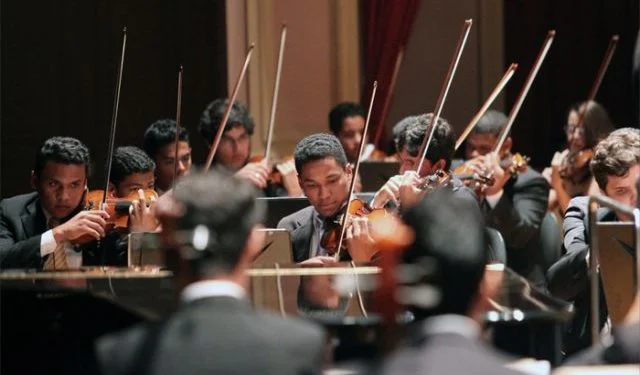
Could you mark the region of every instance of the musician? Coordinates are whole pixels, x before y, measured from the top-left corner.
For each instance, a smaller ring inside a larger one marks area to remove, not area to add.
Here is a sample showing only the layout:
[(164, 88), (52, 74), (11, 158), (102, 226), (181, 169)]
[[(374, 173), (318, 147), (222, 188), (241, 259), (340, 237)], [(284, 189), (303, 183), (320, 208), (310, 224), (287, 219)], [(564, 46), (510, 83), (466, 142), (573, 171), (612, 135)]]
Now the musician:
[[(365, 126), (366, 113), (360, 104), (349, 102), (342, 102), (333, 107), (329, 114), (329, 129), (333, 135), (337, 137), (345, 151), (348, 162), (355, 163), (358, 159), (358, 154)], [(383, 160), (386, 155), (369, 142), (368, 136), (365, 140), (365, 147), (361, 156), (361, 160)]]
[(102, 338), (96, 344), (97, 357), (103, 374), (174, 374), (178, 373), (199, 374), (320, 373), (323, 355), (324, 335), (317, 327), (290, 317), (285, 319), (267, 313), (254, 310), (246, 299), (249, 282), (247, 271), (263, 246), (264, 234), (258, 230), (264, 218), (265, 208), (256, 198), (256, 189), (238, 178), (214, 171), (208, 174), (192, 174), (180, 180), (169, 199), (164, 199), (157, 211), (164, 230), (161, 236), (168, 267), (174, 272), (176, 285), (180, 293), (180, 306), (174, 314), (159, 322), (140, 325), (123, 332)]
[[(326, 134), (313, 134), (300, 141), (296, 146), (294, 153), (295, 166), (298, 173), (300, 185), (311, 205), (282, 219), (278, 224), (277, 228), (284, 228), (290, 231), (293, 249), (293, 257), (296, 262), (303, 262), (307, 264), (317, 264), (332, 263), (336, 261), (322, 244), (323, 236), (334, 223), (338, 222), (349, 200), (349, 187), (352, 176), (352, 167), (348, 163), (344, 150), (336, 136)], [(373, 255), (371, 246), (373, 242), (369, 235), (365, 221), (355, 220), (353, 226), (347, 232), (345, 243), (349, 252), (345, 255), (355, 261), (370, 261)]]
[(112, 161), (109, 186), (109, 192), (115, 198), (126, 198), (133, 195), (129, 212), (129, 224), (128, 231), (122, 234), (117, 231), (107, 231), (104, 238), (99, 242), (93, 242), (82, 246), (83, 265), (100, 265), (127, 266), (128, 233), (143, 232), (153, 232), (157, 230), (158, 224), (155, 213), (155, 199), (153, 195), (148, 202), (142, 190), (154, 190), (154, 178), (155, 163), (144, 151), (134, 146), (123, 146), (115, 149)]
[[(485, 267), (488, 262), (487, 241), (482, 214), (475, 200), (471, 198), (461, 199), (448, 189), (438, 189), (403, 214), (403, 219), (414, 231), (416, 236), (413, 244), (402, 256), (402, 264), (425, 267), (424, 279), (403, 285), (403, 293), (395, 296), (406, 296), (407, 300), (399, 299), (399, 303), (407, 307), (415, 317), (415, 322), (404, 331), (408, 336), (404, 341), (406, 345), (396, 350), (384, 365), (382, 374), (517, 374), (504, 367), (512, 359), (482, 343), (483, 316), (490, 306), (489, 298), (494, 298), (500, 284), (485, 276)], [(420, 297), (410, 297), (411, 291), (415, 291)], [(434, 293), (424, 293), (431, 289)]]
[[(400, 161), (400, 167), (399, 174), (389, 179), (375, 195), (371, 203), (372, 207), (377, 208), (383, 207), (392, 202), (395, 206), (406, 205), (410, 202), (401, 202), (400, 192), (403, 184), (417, 184), (421, 178), (432, 175), (438, 170), (449, 171), (454, 151), (455, 135), (451, 126), (446, 119), (438, 118), (437, 125), (426, 155), (425, 160), (419, 173), (414, 171), (420, 163), (420, 148), (425, 138), (431, 130), (431, 126), (433, 119), (433, 113), (414, 116), (410, 116), (400, 121), (394, 128), (394, 133), (397, 129), (396, 140), (397, 155)], [(455, 191), (459, 191), (464, 194), (474, 195), (472, 191), (463, 187), (458, 179), (453, 178), (451, 185)], [(420, 197), (414, 196), (413, 201)], [(411, 190), (405, 189), (405, 193)]]
[(176, 167), (175, 155), (176, 141), (176, 124), (175, 120), (169, 119), (161, 119), (150, 125), (145, 132), (143, 142), (143, 148), (149, 157), (154, 161), (156, 166), (155, 171), (156, 174), (155, 187), (156, 192), (161, 195), (172, 187), (176, 170), (178, 178), (189, 173), (192, 164), (191, 149), (188, 130), (181, 126), (177, 144), (178, 152), (177, 170)]
[[(569, 160), (572, 155), (577, 156), (580, 151), (592, 150), (597, 143), (615, 129), (607, 112), (600, 104), (594, 101), (578, 103), (570, 108), (565, 129), (567, 140), (567, 149), (554, 155), (550, 166), (543, 171), (544, 176), (550, 184), (552, 188), (549, 193), (548, 207), (550, 211), (557, 212), (561, 219), (571, 199), (578, 196), (598, 194), (598, 187), (589, 170), (587, 157), (583, 167), (571, 165)], [(581, 126), (579, 126), (579, 114), (582, 110), (583, 116)]]
[[(225, 130), (222, 135), (218, 149), (214, 158), (214, 164), (235, 172), (237, 177), (248, 181), (264, 191), (267, 196), (285, 196), (289, 195), (296, 196), (300, 194), (294, 169), (287, 165), (280, 169), (282, 176), (282, 186), (274, 185), (269, 183), (269, 178), (272, 171), (271, 164), (262, 161), (250, 162), (251, 152), (251, 139), (255, 127), (253, 119), (246, 106), (237, 101), (232, 106)], [(211, 147), (228, 103), (228, 99), (217, 99), (210, 103), (203, 112), (199, 124), (199, 130), (207, 145)]]
[[(591, 343), (590, 330), (590, 302), (588, 262), (589, 252), (588, 197), (575, 197), (570, 203), (565, 215), (564, 226), (563, 257), (551, 266), (547, 273), (550, 292), (557, 297), (573, 302), (575, 310), (574, 318), (565, 338), (565, 349), (568, 355), (587, 346)], [(606, 138), (596, 145), (590, 164), (591, 171), (600, 189), (601, 193), (625, 205), (634, 206), (638, 203), (635, 183), (640, 176), (640, 130), (632, 128), (622, 128), (613, 132)], [(606, 208), (600, 208), (597, 213), (598, 219), (602, 221), (612, 221), (629, 219)], [(607, 311), (601, 289), (601, 315), (599, 319), (601, 327), (605, 324)]]
[(66, 267), (79, 267), (82, 263), (82, 255), (69, 243), (87, 235), (97, 239), (104, 237), (106, 221), (110, 216), (103, 210), (82, 211), (84, 194), (86, 190), (91, 161), (88, 148), (79, 140), (68, 137), (53, 137), (45, 141), (37, 152), (34, 167), (31, 174), (31, 185), (35, 192), (20, 195), (0, 201), (0, 268), (20, 268), (51, 269), (55, 268), (54, 253), (58, 254), (58, 264), (64, 262)]
[(474, 173), (491, 174), (495, 182), (484, 190), (481, 197), (481, 206), (487, 225), (500, 231), (505, 241), (507, 249), (507, 265), (512, 269), (538, 286), (542, 286), (546, 283), (541, 263), (540, 244), (540, 226), (546, 212), (549, 186), (545, 179), (537, 172), (531, 168), (512, 176), (501, 162), (510, 160), (512, 140), (509, 135), (495, 157), (493, 151), (508, 117), (496, 110), (489, 110), (481, 118), (473, 129), (465, 144), (465, 155), (466, 163)]

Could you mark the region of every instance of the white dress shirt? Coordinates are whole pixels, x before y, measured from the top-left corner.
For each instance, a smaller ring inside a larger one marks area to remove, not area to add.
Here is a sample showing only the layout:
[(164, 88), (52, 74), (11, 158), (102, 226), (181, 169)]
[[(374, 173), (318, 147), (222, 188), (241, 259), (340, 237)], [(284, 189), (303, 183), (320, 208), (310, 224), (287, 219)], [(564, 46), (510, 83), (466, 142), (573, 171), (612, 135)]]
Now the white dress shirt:
[(199, 299), (210, 297), (218, 297), (222, 296), (231, 297), (238, 299), (244, 299), (246, 295), (244, 288), (234, 282), (221, 280), (204, 280), (202, 281), (194, 282), (183, 289), (181, 293), (181, 302), (186, 303)]
[[(51, 228), (41, 235), (40, 252), (41, 258), (53, 253), (58, 245), (54, 237)], [(80, 268), (82, 265), (82, 252), (75, 251), (74, 246), (69, 242), (65, 240), (64, 244), (68, 268)], [(45, 217), (47, 224), (52, 216), (42, 207)]]

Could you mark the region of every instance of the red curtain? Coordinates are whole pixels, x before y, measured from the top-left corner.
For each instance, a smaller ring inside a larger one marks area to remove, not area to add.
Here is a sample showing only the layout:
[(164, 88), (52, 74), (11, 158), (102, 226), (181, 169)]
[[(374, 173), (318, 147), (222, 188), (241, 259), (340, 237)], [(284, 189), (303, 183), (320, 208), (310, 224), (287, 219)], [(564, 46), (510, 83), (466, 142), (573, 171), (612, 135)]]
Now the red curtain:
[(420, 0), (361, 0), (362, 21), (364, 45), (363, 56), (364, 83), (361, 98), (361, 102), (364, 107), (368, 108), (373, 82), (378, 80), (378, 87), (375, 101), (371, 117), (369, 135), (370, 141), (374, 142), (378, 131), (382, 132), (376, 145), (383, 149), (387, 141), (384, 132), (386, 119), (388, 112), (384, 110), (385, 102), (390, 99), (390, 86), (398, 57), (408, 42), (418, 9)]

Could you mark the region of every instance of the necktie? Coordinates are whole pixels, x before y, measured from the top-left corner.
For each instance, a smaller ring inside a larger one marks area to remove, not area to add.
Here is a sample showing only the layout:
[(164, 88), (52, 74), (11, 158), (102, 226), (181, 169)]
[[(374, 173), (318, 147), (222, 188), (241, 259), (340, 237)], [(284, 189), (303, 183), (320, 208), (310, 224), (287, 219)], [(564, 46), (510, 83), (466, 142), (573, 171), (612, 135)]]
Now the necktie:
[[(60, 270), (67, 269), (68, 267), (64, 242), (57, 244), (57, 245), (53, 253), (49, 254), (49, 255), (44, 264), (44, 270)], [(58, 220), (51, 218), (48, 225), (51, 230), (59, 224)]]

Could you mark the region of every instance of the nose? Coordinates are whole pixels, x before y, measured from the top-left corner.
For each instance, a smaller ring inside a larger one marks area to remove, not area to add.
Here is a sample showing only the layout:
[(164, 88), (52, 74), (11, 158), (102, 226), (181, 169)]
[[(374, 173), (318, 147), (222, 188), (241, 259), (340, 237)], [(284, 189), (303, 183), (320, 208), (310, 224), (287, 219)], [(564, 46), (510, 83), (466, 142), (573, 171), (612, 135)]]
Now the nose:
[(362, 134), (360, 133), (356, 133), (355, 137), (356, 145), (359, 145), (362, 140)]
[(65, 202), (70, 199), (70, 195), (69, 190), (63, 187), (62, 186), (59, 190), (57, 195), (59, 200), (62, 202)]
[(329, 198), (331, 194), (330, 193), (329, 189), (326, 188), (321, 186), (319, 189), (319, 197), (321, 200), (325, 200)]

